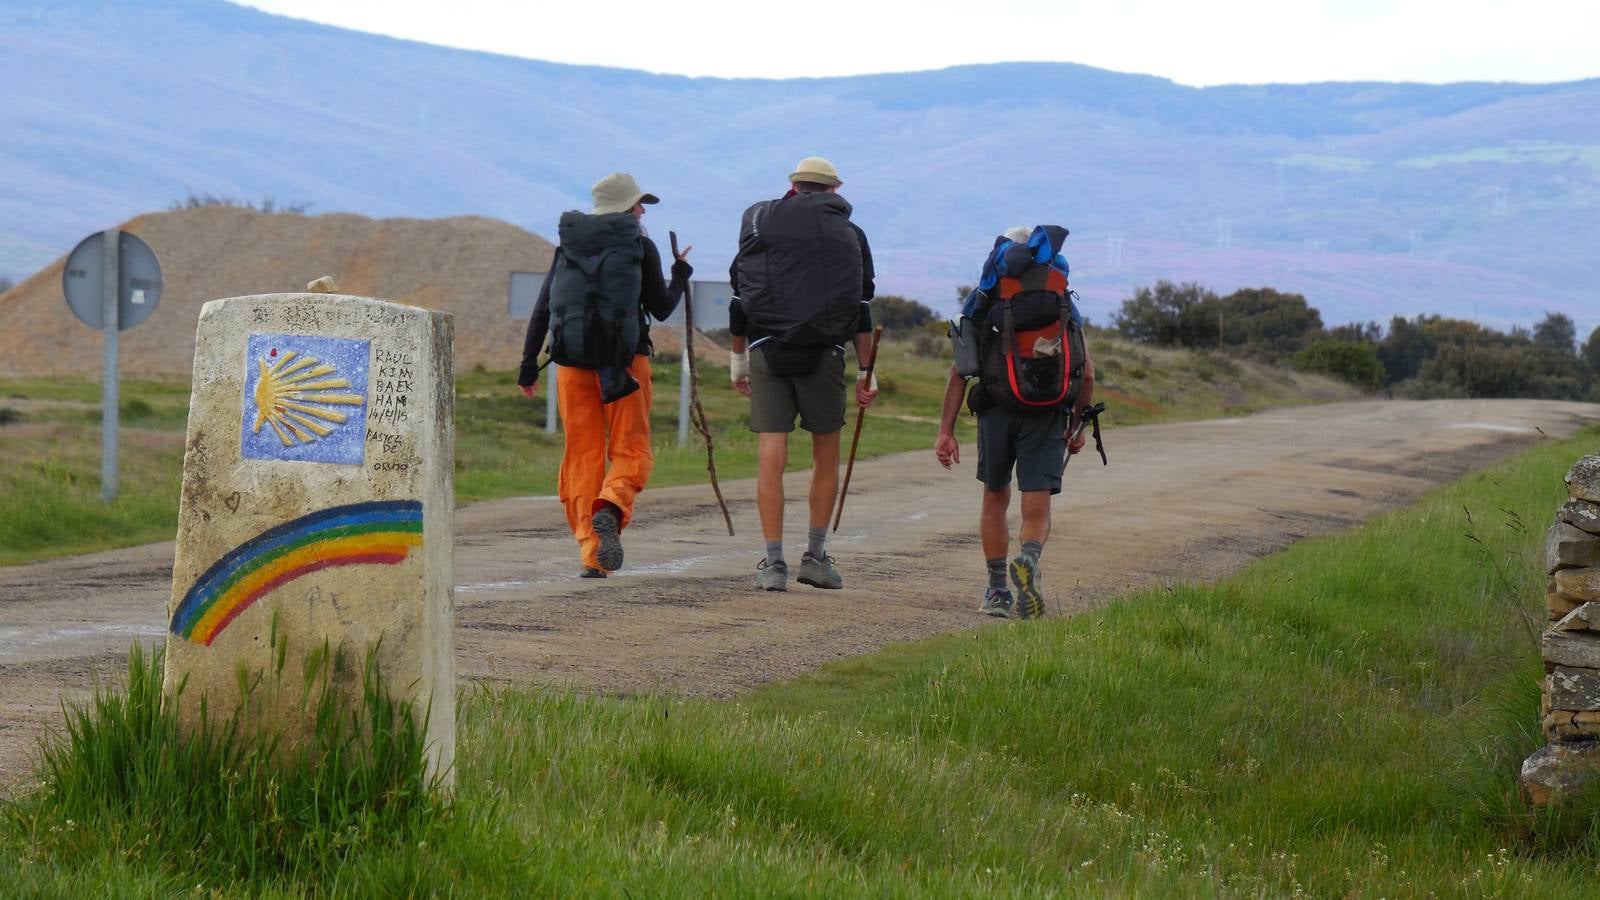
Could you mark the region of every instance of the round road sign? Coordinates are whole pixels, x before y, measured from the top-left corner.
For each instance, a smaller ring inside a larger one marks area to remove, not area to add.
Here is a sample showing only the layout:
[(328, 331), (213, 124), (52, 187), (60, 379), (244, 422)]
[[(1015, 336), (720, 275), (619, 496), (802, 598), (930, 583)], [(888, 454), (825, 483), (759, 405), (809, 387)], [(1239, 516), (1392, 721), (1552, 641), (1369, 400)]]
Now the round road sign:
[[(153, 312), (160, 298), (163, 284), (159, 262), (150, 247), (136, 235), (119, 231), (118, 329), (125, 330), (139, 324)], [(104, 231), (87, 236), (69, 255), (63, 274), (63, 289), (68, 305), (79, 319), (92, 328), (104, 329), (102, 295), (104, 288)]]

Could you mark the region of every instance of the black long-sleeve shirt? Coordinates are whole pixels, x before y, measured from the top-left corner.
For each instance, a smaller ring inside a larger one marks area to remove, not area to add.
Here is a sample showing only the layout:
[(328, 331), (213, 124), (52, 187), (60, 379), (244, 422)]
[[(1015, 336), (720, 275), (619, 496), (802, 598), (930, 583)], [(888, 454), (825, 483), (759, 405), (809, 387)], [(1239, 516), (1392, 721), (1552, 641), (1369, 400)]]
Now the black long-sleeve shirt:
[[(859, 315), (856, 329), (857, 333), (869, 333), (874, 329), (869, 301), (875, 296), (875, 274), (868, 240), (863, 230), (851, 221), (851, 227), (855, 233), (861, 249), (863, 280)], [(729, 277), (734, 297), (729, 306), (729, 330), (732, 335), (747, 338), (750, 347), (771, 337), (762, 330), (749, 322), (740, 298), (740, 288), (736, 259), (730, 266)]]
[[(649, 355), (652, 347), (649, 336), (649, 317), (663, 322), (674, 312), (684, 293), (693, 269), (686, 261), (675, 260), (672, 266), (672, 276), (669, 284), (662, 276), (662, 260), (658, 249), (650, 238), (641, 235), (642, 244), (640, 306), (641, 332), (635, 355)], [(537, 357), (544, 344), (549, 325), (549, 296), (554, 269), (552, 265), (543, 282), (527, 329), (518, 380), (520, 386), (533, 385), (537, 379), (539, 369)]]

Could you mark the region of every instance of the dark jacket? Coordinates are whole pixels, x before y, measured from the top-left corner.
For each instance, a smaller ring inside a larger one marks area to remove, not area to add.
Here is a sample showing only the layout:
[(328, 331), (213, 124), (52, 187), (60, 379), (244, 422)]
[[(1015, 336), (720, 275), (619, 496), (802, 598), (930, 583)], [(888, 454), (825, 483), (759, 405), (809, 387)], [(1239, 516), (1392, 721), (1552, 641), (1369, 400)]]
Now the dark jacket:
[[(851, 226), (855, 233), (861, 247), (863, 280), (859, 315), (857, 323), (856, 333), (869, 333), (874, 330), (869, 301), (875, 296), (874, 269), (868, 240), (861, 228), (852, 222)], [(729, 328), (732, 335), (747, 338), (750, 346), (771, 339), (761, 329), (750, 324), (739, 297), (740, 287), (736, 261), (730, 266), (729, 275), (733, 296), (729, 309)]]
[[(659, 251), (650, 238), (641, 236), (643, 254), (640, 305), (641, 332), (635, 355), (649, 355), (652, 347), (649, 336), (649, 316), (663, 322), (674, 312), (683, 295), (693, 270), (687, 262), (674, 260), (671, 280), (668, 284), (662, 275), (662, 263)], [(520, 386), (533, 385), (538, 377), (539, 365), (537, 357), (544, 344), (549, 326), (549, 296), (554, 269), (554, 265), (544, 278), (527, 330), (518, 380)]]

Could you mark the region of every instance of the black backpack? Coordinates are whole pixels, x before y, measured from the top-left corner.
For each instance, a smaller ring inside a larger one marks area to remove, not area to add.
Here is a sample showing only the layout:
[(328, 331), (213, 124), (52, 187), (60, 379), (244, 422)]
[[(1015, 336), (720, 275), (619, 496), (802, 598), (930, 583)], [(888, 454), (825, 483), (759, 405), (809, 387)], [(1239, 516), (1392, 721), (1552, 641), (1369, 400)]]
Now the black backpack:
[(1075, 407), (1084, 377), (1086, 355), (1082, 331), (1071, 314), (1072, 300), (1065, 273), (1049, 264), (1033, 264), (1012, 268), (1015, 273), (1000, 278), (991, 295), (984, 326), (976, 328), (978, 356), (978, 381), (968, 393), (968, 406), (975, 414), (1000, 405), (1019, 413), (1040, 413)]
[(571, 211), (562, 214), (558, 226), (559, 243), (554, 256), (549, 301), (552, 360), (558, 364), (593, 369), (628, 366), (635, 354), (641, 336), (640, 295), (642, 284), (643, 245), (638, 218), (629, 212), (594, 215)]
[(855, 334), (863, 290), (863, 263), (860, 242), (849, 220), (852, 208), (844, 198), (831, 192), (800, 193), (750, 206), (743, 215), (735, 267), (739, 281), (739, 295), (750, 323), (775, 339), (790, 344), (811, 346), (844, 343)]

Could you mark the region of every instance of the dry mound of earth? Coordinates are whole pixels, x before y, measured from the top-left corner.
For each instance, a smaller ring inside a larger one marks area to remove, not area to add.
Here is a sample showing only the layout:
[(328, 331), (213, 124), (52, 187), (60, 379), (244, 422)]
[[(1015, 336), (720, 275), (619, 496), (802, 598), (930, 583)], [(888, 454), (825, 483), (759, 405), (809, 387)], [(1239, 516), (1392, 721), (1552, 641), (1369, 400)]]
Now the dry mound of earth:
[[(188, 375), (192, 365), (195, 328), (201, 306), (210, 300), (242, 295), (300, 291), (315, 277), (333, 275), (342, 293), (369, 296), (446, 311), (455, 316), (457, 370), (475, 368), (510, 369), (519, 361), (526, 320), (512, 320), (507, 311), (507, 286), (510, 271), (546, 271), (553, 252), (550, 242), (511, 224), (483, 217), (377, 220), (350, 214), (305, 215), (260, 213), (240, 208), (212, 206), (139, 216), (121, 227), (144, 238), (161, 260), (165, 285), (159, 306), (145, 322), (121, 334), (120, 371), (127, 375)], [(64, 257), (0, 297), (0, 375), (92, 374), (99, 371), (101, 337), (73, 316), (61, 293)], [(651, 331), (661, 355), (680, 353), (681, 338), (662, 326)]]

